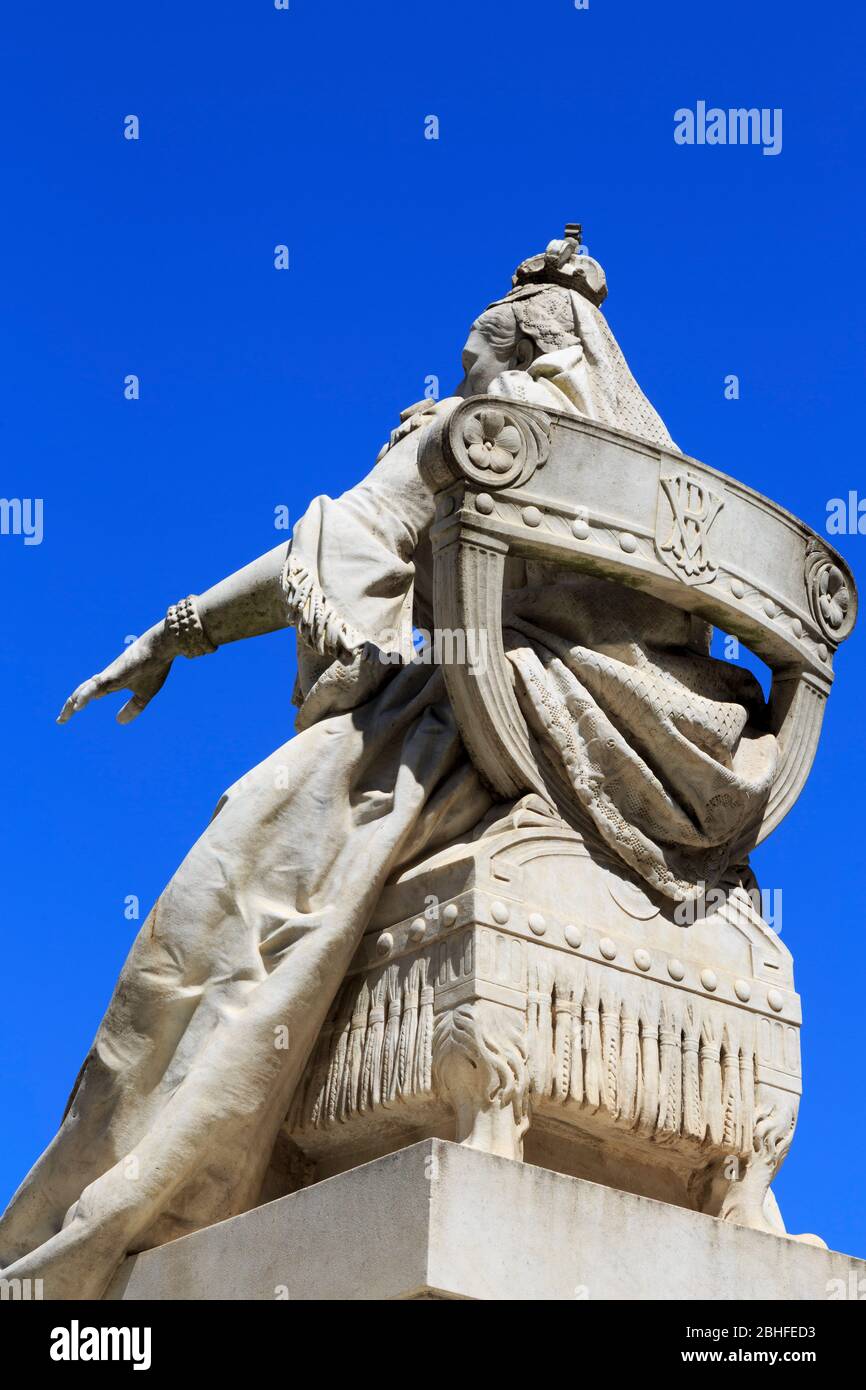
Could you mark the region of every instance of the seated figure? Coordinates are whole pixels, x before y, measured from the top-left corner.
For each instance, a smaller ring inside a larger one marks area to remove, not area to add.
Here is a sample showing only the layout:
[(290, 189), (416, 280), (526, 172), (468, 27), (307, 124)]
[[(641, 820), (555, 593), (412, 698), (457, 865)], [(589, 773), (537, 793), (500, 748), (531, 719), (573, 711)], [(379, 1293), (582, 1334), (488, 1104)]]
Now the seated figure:
[[(431, 883), (496, 846), (520, 862), (527, 833), (547, 836), (587, 862), (572, 881), (590, 898), (602, 875), (613, 896), (597, 922), (599, 943), (613, 935), (610, 912), (625, 914), (638, 960), (640, 923), (653, 916), (676, 938), (675, 913), (720, 887), (748, 914), (748, 862), (777, 773), (778, 739), (757, 681), (742, 668), (710, 657), (707, 619), (652, 594), (551, 560), (508, 557), (503, 578), (502, 641), (513, 691), (533, 747), (554, 772), (563, 796), (528, 787), (504, 795), (467, 752), (441, 661), (416, 647), (417, 631), (436, 633), (433, 544), (437, 490), (418, 453), (467, 398), (482, 396), (513, 409), (620, 430), (638, 447), (680, 457), (664, 425), (635, 382), (599, 308), (606, 293), (604, 273), (570, 234), (518, 267), (511, 291), (476, 319), (463, 352), (464, 377), (452, 397), (408, 410), (366, 478), (339, 498), (317, 497), (283, 544), (205, 592), (183, 600), (64, 704), (60, 723), (107, 693), (129, 691), (119, 722), (137, 718), (163, 685), (175, 657), (209, 654), (227, 642), (291, 626), (297, 634), (296, 735), (222, 795), (214, 815), (143, 923), (74, 1087), (59, 1132), (23, 1182), (0, 1222), (0, 1270), (7, 1277), (42, 1277), (49, 1298), (102, 1296), (123, 1257), (249, 1209), (275, 1190), (274, 1153), (287, 1138), (302, 1151), (322, 1109), (321, 1069), (331, 1055), (321, 1041), (338, 1018), (355, 1053), (355, 1099), (365, 1065), (373, 1097), (400, 1037), (397, 1023), (386, 1046), (388, 976), (366, 982), (364, 1028), (372, 1017), (370, 987), (381, 990), (376, 1046), (351, 1041), (352, 1002), (341, 991), (390, 924), (416, 913)], [(554, 1015), (545, 1056), (564, 1066), (555, 1012), (581, 1017), (579, 1106), (604, 1110), (604, 1060), (617, 1048), (618, 1100), (607, 1107), (622, 1130), (665, 1133), (666, 1093), (649, 1089), (645, 1040), (667, 1024), (616, 1003), (616, 1042), (603, 998), (589, 999), (587, 982), (531, 963), (521, 987), (535, 1012), (536, 1041), (517, 1046), (524, 1062), (538, 1056), (539, 998)], [(690, 1031), (688, 1010), (677, 1019), (677, 1066), (717, 1090), (692, 1138), (723, 1154), (724, 1100), (746, 1045)], [(622, 1183), (719, 1213), (725, 1201), (706, 1162), (699, 1195), (687, 1173), (681, 1189), (642, 1183), (638, 1154)], [(468, 437), (470, 453), (494, 475), (511, 464), (509, 425), (479, 417)], [(751, 1152), (754, 1125), (738, 1119), (730, 1150)], [(535, 1092), (546, 1105), (557, 1086), (536, 1059)], [(763, 1224), (769, 1171), (749, 1208), (751, 1224)], [(483, 1097), (457, 1135), (478, 1142)], [(442, 1095), (461, 1090), (454, 1069), (442, 1063)], [(577, 1086), (573, 1029), (564, 1091)], [(525, 1132), (526, 1098), (513, 1113), (513, 1132)], [(354, 1113), (332, 1089), (333, 1115)], [(750, 951), (763, 933), (752, 914)], [(677, 1099), (675, 1128), (689, 1129)]]

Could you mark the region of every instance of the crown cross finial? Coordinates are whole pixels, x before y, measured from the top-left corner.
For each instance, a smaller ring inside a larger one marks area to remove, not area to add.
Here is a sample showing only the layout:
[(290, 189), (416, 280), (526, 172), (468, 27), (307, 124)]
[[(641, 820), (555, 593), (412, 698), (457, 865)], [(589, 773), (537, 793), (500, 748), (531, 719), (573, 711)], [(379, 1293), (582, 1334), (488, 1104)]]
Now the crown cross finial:
[(565, 227), (565, 232), (564, 234), (566, 239), (572, 239), (576, 241), (579, 246), (582, 242), (582, 224), (576, 223), (568, 223)]

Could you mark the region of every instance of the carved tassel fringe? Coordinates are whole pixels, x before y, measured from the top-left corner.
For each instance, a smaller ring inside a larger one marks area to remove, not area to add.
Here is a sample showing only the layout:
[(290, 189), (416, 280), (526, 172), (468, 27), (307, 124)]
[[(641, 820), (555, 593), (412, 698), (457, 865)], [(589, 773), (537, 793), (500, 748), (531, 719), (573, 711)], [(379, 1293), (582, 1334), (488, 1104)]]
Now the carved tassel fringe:
[(377, 1107), (381, 1099), (381, 1075), (385, 1020), (386, 971), (382, 970), (374, 977), (370, 993), (370, 1010), (362, 1066), (361, 1092), (359, 1102), (359, 1112), (364, 1113), (368, 1107)]
[(401, 1021), (401, 996), (400, 966), (395, 964), (389, 967), (387, 993), (388, 997), (387, 1018), (384, 1040), (383, 1053), (382, 1104), (387, 1106), (393, 1103), (397, 1096), (399, 1080), (398, 1056)]
[(620, 981), (621, 997), (620, 1026), (620, 1048), (617, 1103), (619, 1119), (629, 1127), (633, 1126), (638, 1112), (640, 1073), (640, 1043), (639, 1039), (640, 1019), (639, 995), (634, 982), (624, 979)]
[(369, 1009), (369, 988), (365, 979), (356, 998), (352, 1014), (343, 1078), (341, 1082), (339, 1112), (341, 1119), (345, 1119), (358, 1109), (364, 1045)]
[(602, 1046), (600, 1023), (600, 996), (597, 980), (593, 972), (588, 974), (586, 992), (583, 1009), (585, 1030), (584, 1044), (585, 1052), (584, 1083), (586, 1102), (594, 1111), (601, 1105), (603, 1092), (603, 1069)]
[(620, 1025), (619, 999), (612, 988), (608, 986), (602, 993), (601, 1029), (603, 1068), (603, 1097), (605, 1107), (610, 1115), (615, 1117), (617, 1113), (619, 1073)]
[(570, 1052), (571, 1061), (568, 1094), (569, 1099), (582, 1104), (584, 1100), (584, 1066), (583, 1047), (584, 1035), (583, 1002), (585, 990), (585, 970), (582, 964), (576, 964), (574, 972), (574, 982), (572, 990), (572, 1007), (571, 1020), (572, 1036)]
[[(744, 1010), (730, 1016), (716, 1004), (668, 988), (650, 989), (646, 983), (561, 954), (530, 947), (527, 951), (526, 1053), (532, 1094), (539, 1100), (606, 1111), (621, 1125), (664, 1142), (682, 1134), (697, 1143), (746, 1154), (751, 1152), (755, 1097), (755, 1024)], [(459, 940), (450, 940), (434, 951), (420, 953), (345, 982), (321, 1033), (292, 1106), (292, 1126), (320, 1128), (433, 1091), (434, 982), (447, 987), (472, 967)]]
[(696, 1139), (703, 1139), (703, 1132), (698, 1054), (700, 1031), (700, 1023), (696, 1015), (695, 1007), (690, 1003), (685, 1010), (682, 1045), (683, 1123), (684, 1133)]
[(414, 1074), (414, 1089), (417, 1094), (428, 1094), (432, 1088), (432, 1046), (434, 1019), (434, 989), (432, 983), (428, 983), (429, 963), (426, 957), (421, 957), (419, 964), (419, 1020), (415, 1051)]
[(724, 1116), (722, 1098), (722, 1073), (720, 1055), (720, 1037), (717, 1023), (709, 1011), (703, 1019), (701, 1035), (700, 1062), (700, 1080), (701, 1102), (706, 1137), (716, 1146), (722, 1142), (724, 1131)]
[(650, 998), (642, 997), (640, 1008), (640, 1030), (641, 1094), (638, 1127), (642, 1134), (651, 1134), (655, 1131), (659, 1110), (660, 1063), (659, 1058), (659, 998), (655, 995)]
[(416, 957), (411, 964), (404, 985), (404, 1003), (400, 1034), (398, 1056), (398, 1089), (401, 1096), (412, 1092), (414, 1060), (418, 1023), (419, 993), (419, 963)]
[(726, 1148), (739, 1150), (741, 1142), (741, 1135), (739, 1051), (733, 1043), (729, 1029), (726, 1024), (723, 1031), (721, 1059), (722, 1071), (722, 1107), (723, 1111), (722, 1132), (722, 1141)]

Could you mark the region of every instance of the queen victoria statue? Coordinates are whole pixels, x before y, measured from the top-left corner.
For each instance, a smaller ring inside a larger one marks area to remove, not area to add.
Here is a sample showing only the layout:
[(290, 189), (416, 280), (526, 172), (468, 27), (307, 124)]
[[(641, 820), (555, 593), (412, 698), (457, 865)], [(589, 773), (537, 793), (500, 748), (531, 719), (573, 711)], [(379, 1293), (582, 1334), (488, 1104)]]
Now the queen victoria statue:
[[(143, 924), (73, 1088), (61, 1126), (0, 1219), (0, 1273), (44, 1280), (46, 1298), (102, 1298), (125, 1256), (162, 1244), (431, 1134), (779, 1234), (785, 1231), (769, 1185), (792, 1140), (800, 1091), (799, 1010), (790, 954), (761, 916), (748, 854), (795, 802), (814, 756), (836, 648), (855, 622), (855, 587), (843, 560), (798, 520), (741, 482), (682, 454), (633, 377), (601, 311), (607, 282), (574, 228), (517, 268), (511, 289), (476, 317), (462, 353), (463, 378), (451, 397), (408, 409), (367, 475), (340, 498), (316, 497), (284, 543), (203, 593), (181, 599), (125, 652), (71, 693), (58, 718), (63, 725), (102, 697), (125, 691), (121, 725), (143, 715), (178, 657), (205, 657), (229, 642), (293, 626), (298, 656), (296, 734), (228, 791)], [(746, 669), (709, 655), (712, 625), (740, 636), (774, 672), (769, 700)]]

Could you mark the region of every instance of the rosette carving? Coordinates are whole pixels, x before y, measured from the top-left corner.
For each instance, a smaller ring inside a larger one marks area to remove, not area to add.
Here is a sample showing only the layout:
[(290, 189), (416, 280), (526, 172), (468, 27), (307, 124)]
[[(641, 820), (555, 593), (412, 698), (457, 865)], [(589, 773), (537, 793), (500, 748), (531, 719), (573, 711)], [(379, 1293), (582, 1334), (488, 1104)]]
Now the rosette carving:
[(806, 556), (805, 579), (808, 602), (813, 617), (828, 641), (837, 646), (852, 630), (856, 616), (856, 592), (847, 574), (820, 543), (814, 540), (809, 543)]
[(538, 410), (528, 415), (507, 404), (475, 401), (457, 410), (450, 418), (448, 432), (451, 456), (460, 473), (470, 481), (484, 484), (488, 489), (524, 484), (546, 460), (549, 452), (550, 420)]
[(419, 465), (435, 492), (461, 479), (490, 490), (523, 485), (546, 461), (549, 453), (551, 424), (547, 416), (537, 409), (526, 411), (498, 398), (473, 398), (439, 419), (426, 431), (419, 450)]
[(478, 470), (489, 470), (498, 475), (510, 473), (516, 465), (522, 463), (523, 442), (520, 432), (513, 423), (508, 422), (504, 412), (492, 409), (485, 409), (468, 417), (463, 430), (463, 443), (471, 463)]

